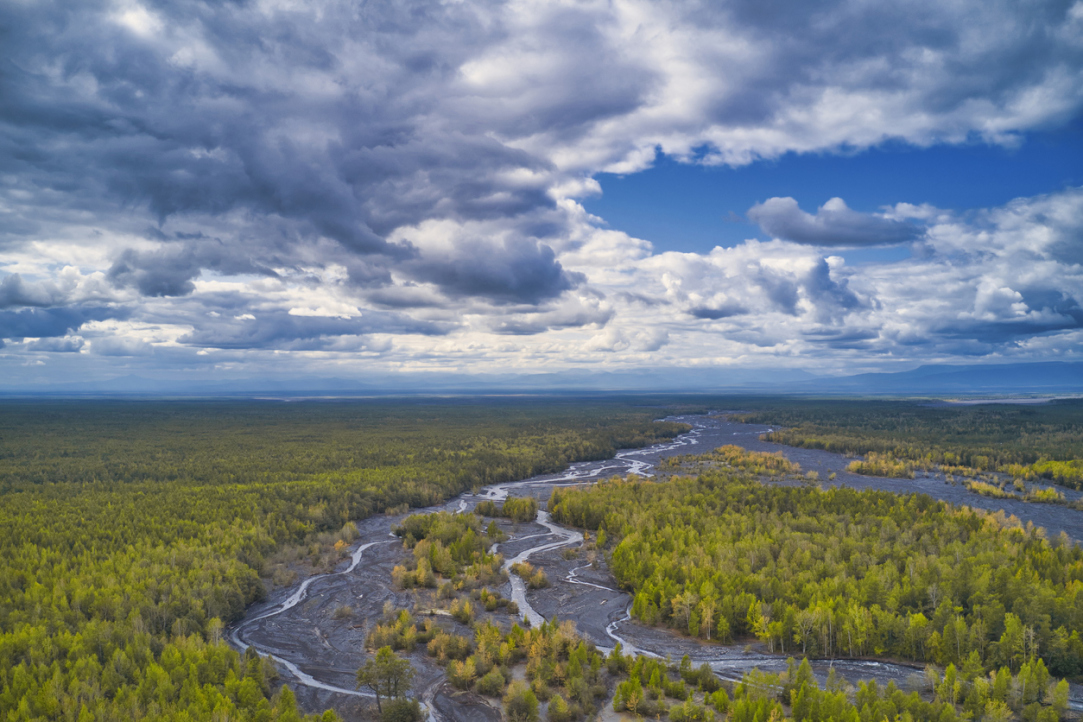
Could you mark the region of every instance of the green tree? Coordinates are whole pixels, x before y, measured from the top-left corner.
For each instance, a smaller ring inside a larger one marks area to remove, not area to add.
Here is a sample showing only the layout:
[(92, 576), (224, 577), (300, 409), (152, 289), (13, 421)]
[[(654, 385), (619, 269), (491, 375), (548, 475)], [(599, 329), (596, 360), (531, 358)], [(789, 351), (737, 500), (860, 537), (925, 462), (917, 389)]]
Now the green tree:
[(388, 645), (379, 649), (374, 657), (366, 661), (357, 672), (357, 682), (359, 687), (364, 686), (372, 690), (376, 697), (378, 708), (382, 714), (383, 710), (381, 698), (395, 699), (403, 695), (410, 688), (415, 672), (409, 661), (398, 657)]
[(517, 680), (510, 685), (503, 699), (505, 713), (511, 722), (534, 722), (538, 719), (539, 705), (536, 695), (524, 682)]

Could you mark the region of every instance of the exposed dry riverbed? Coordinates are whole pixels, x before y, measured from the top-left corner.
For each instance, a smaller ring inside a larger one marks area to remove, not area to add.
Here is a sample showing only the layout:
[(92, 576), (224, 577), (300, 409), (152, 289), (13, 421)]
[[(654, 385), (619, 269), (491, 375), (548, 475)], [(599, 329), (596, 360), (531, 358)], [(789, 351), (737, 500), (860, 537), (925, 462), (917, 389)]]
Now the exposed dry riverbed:
[[(304, 708), (315, 712), (332, 706), (347, 720), (358, 719), (373, 701), (355, 688), (354, 673), (364, 660), (363, 644), (388, 600), (398, 607), (414, 608), (415, 594), (393, 588), (390, 570), (410, 555), (390, 532), (403, 516), (378, 516), (358, 523), (360, 534), (349, 559), (334, 573), (313, 576), (290, 588), (273, 593), (267, 602), (254, 606), (230, 631), (230, 641), (239, 648), (251, 646), (273, 657)], [(508, 562), (526, 560), (545, 569), (552, 584), (545, 589), (527, 590), (516, 575), (499, 592), (519, 603), (520, 614), (535, 623), (554, 616), (575, 621), (581, 635), (607, 651), (620, 641), (625, 651), (676, 659), (688, 654), (696, 665), (706, 661), (724, 679), (735, 680), (753, 667), (772, 672), (784, 670), (786, 656), (768, 654), (758, 649), (710, 644), (639, 624), (629, 618), (630, 596), (619, 588), (601, 560), (593, 566), (580, 554), (571, 555), (583, 542), (580, 532), (552, 523), (543, 511), (534, 523), (500, 523), (509, 538), (498, 547)], [(1060, 506), (983, 497), (934, 477), (901, 480), (859, 476), (844, 471), (850, 459), (834, 453), (768, 444), (757, 438), (770, 427), (735, 423), (702, 415), (670, 419), (693, 425), (693, 430), (671, 441), (643, 449), (622, 451), (609, 461), (575, 463), (566, 472), (483, 488), (478, 495), (464, 494), (439, 507), (410, 512), (469, 511), (481, 500), (531, 495), (545, 502), (554, 487), (584, 484), (617, 475), (651, 475), (659, 460), (673, 455), (702, 453), (728, 443), (759, 451), (782, 451), (786, 457), (821, 475), (821, 483), (899, 492), (920, 492), (950, 502), (1009, 514), (1046, 528), (1051, 536), (1063, 531), (1077, 541), (1083, 540), (1083, 512)], [(413, 689), (435, 720), (498, 720), (500, 713), (480, 696), (455, 692), (445, 681), (444, 671), (420, 650), (410, 656), (418, 672)], [(875, 661), (822, 660), (812, 666), (824, 678), (831, 667), (851, 681), (870, 678), (906, 686), (919, 667)], [(1083, 690), (1072, 686), (1072, 707), (1083, 710)], [(440, 622), (450, 627), (459, 624), (442, 616)], [(833, 482), (825, 481), (830, 472), (837, 475)]]

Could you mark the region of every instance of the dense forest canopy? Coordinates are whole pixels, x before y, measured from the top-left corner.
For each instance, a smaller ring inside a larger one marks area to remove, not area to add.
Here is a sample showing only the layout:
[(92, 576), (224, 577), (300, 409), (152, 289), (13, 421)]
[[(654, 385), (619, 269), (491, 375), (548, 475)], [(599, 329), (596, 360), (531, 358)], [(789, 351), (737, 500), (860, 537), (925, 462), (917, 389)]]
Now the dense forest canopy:
[(549, 503), (555, 520), (583, 528), (604, 530), (612, 544), (611, 569), (619, 582), (634, 593), (632, 615), (649, 624), (662, 624), (704, 639), (728, 640), (757, 637), (775, 651), (831, 657), (887, 656), (919, 662), (976, 666), (979, 670), (1005, 666), (1014, 671), (1039, 659), (1057, 676), (1083, 675), (1083, 550), (1062, 537), (1049, 542), (1036, 530), (1004, 527), (1002, 519), (935, 501), (927, 496), (762, 483), (737, 465), (663, 483), (613, 480), (593, 488), (555, 491)]
[(787, 445), (858, 454), (878, 453), (901, 459), (972, 468), (985, 471), (1001, 470), (1022, 477), (1049, 479), (1074, 488), (1083, 489), (1083, 400), (1065, 400), (1042, 404), (1026, 405), (1014, 404), (948, 405), (920, 401), (828, 400), (785, 400), (758, 399), (739, 402), (748, 411), (734, 416), (736, 420), (784, 427), (770, 434), (768, 439)]
[(472, 487), (558, 470), (571, 461), (607, 458), (618, 448), (644, 445), (677, 433), (681, 426), (651, 421), (659, 412), (616, 401), (523, 400), (293, 402), (5, 401), (0, 408), (0, 717), (12, 720), (53, 719), (75, 720), (210, 719), (217, 713), (235, 720), (296, 719), (297, 713), (289, 690), (273, 695), (273, 671), (257, 659), (236, 654), (222, 641), (223, 627), (266, 593), (261, 576), (274, 552), (292, 544), (324, 559), (321, 543), (347, 539), (350, 521), (392, 508), (433, 504)]

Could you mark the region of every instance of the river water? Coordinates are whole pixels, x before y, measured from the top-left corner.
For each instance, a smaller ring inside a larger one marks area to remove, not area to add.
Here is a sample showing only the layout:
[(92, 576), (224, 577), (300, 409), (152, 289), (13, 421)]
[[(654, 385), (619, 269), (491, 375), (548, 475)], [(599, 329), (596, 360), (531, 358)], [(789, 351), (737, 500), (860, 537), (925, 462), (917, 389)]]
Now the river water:
[[(354, 674), (364, 659), (363, 643), (385, 604), (414, 608), (415, 594), (394, 589), (390, 577), (391, 568), (409, 557), (390, 531), (403, 517), (379, 516), (358, 523), (361, 534), (349, 560), (335, 573), (314, 576), (289, 589), (276, 591), (267, 602), (253, 607), (229, 632), (229, 640), (240, 649), (249, 646), (273, 656), (305, 708), (312, 711), (333, 707), (348, 720), (357, 716), (368, 695), (355, 689)], [(619, 588), (602, 563), (596, 567), (567, 551), (581, 545), (582, 534), (552, 522), (543, 510), (532, 524), (499, 523), (509, 538), (499, 546), (507, 564), (526, 560), (545, 569), (552, 585), (542, 590), (528, 590), (515, 574), (500, 592), (518, 603), (522, 615), (535, 625), (554, 616), (574, 621), (580, 633), (605, 651), (620, 643), (625, 652), (680, 660), (687, 653), (696, 665), (706, 662), (724, 679), (736, 680), (752, 668), (775, 672), (785, 670), (786, 655), (767, 653), (756, 645), (750, 648), (713, 644), (638, 624), (630, 618), (630, 596)], [(920, 492), (948, 502), (1005, 513), (1047, 529), (1050, 536), (1063, 531), (1076, 541), (1083, 540), (1083, 513), (1060, 506), (982, 497), (934, 476), (905, 480), (865, 477), (845, 472), (850, 459), (828, 452), (779, 446), (758, 440), (770, 427), (732, 422), (714, 415), (668, 418), (691, 425), (693, 430), (672, 440), (643, 449), (619, 451), (612, 460), (572, 464), (566, 471), (483, 488), (478, 494), (464, 494), (439, 507), (411, 512), (467, 511), (483, 500), (500, 500), (510, 496), (534, 496), (544, 502), (554, 488), (578, 485), (628, 473), (650, 476), (660, 460), (674, 455), (701, 453), (729, 443), (756, 451), (780, 451), (807, 471), (818, 471), (821, 483), (905, 493)], [(434, 720), (499, 720), (499, 714), (476, 695), (453, 695), (445, 684), (443, 670), (420, 652), (410, 655), (418, 674), (413, 688)], [(904, 688), (917, 683), (920, 667), (867, 660), (818, 660), (812, 666), (822, 680), (832, 667), (847, 680), (874, 679), (883, 684), (892, 680)], [(1083, 690), (1072, 686), (1072, 708), (1083, 709)], [(833, 482), (825, 481), (831, 472), (837, 475)], [(1070, 499), (1080, 494), (1065, 492)]]

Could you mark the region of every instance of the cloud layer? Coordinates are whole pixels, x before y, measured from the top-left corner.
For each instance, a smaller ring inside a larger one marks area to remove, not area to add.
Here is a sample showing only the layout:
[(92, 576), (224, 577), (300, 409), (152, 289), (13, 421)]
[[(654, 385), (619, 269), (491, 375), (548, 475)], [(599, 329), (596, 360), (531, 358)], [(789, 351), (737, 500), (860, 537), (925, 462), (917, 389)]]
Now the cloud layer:
[[(594, 174), (643, 170), (660, 151), (690, 162), (740, 165), (792, 152), (852, 151), (892, 140), (918, 145), (963, 142), (1011, 143), (1020, 133), (1061, 123), (1079, 113), (1083, 97), (1083, 3), (802, 3), (778, 13), (762, 3), (528, 2), (295, 3), (271, 0), (236, 3), (93, 1), (5, 4), (0, 147), (0, 328), (6, 363), (141, 363), (148, 368), (273, 369), (287, 352), (300, 369), (549, 369), (571, 364), (759, 363), (760, 358), (822, 366), (963, 355), (1071, 353), (1079, 325), (1080, 202), (1078, 190), (1032, 199), (971, 216), (902, 205), (872, 215), (855, 212), (837, 197), (810, 215), (793, 198), (770, 198), (748, 213), (775, 240), (702, 254), (652, 254), (649, 242), (604, 229), (576, 200), (598, 191)], [(909, 262), (855, 268), (826, 250), (906, 243), (915, 249)]]

